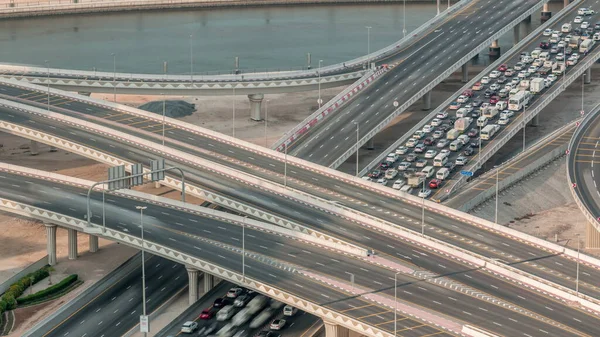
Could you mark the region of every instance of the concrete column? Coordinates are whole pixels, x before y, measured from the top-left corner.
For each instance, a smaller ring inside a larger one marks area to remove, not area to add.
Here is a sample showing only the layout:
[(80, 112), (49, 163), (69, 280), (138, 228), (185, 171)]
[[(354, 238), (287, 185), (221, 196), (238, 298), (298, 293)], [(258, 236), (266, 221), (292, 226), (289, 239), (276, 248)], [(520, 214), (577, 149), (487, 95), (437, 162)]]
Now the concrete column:
[(188, 292), (189, 296), (188, 299), (189, 305), (191, 305), (197, 301), (199, 297), (198, 294), (198, 275), (199, 271), (196, 269), (190, 267), (186, 267), (187, 270), (189, 283), (188, 288)]
[(498, 43), (498, 40), (494, 40), (492, 44), (489, 48), (489, 56), (492, 57), (499, 57), (500, 55), (500, 47)]
[(155, 183), (154, 181), (154, 188), (157, 188), (155, 189), (161, 188), (161, 184), (160, 181), (156, 181)]
[(468, 63), (466, 63), (462, 65), (462, 81), (463, 83), (467, 83), (469, 81), (468, 70)]
[(517, 44), (520, 40), (520, 25), (516, 25), (513, 29), (513, 46)]
[(369, 150), (373, 150), (374, 148), (374, 138), (371, 138), (367, 143), (367, 149)]
[(539, 114), (537, 115), (530, 121), (529, 126), (537, 127), (539, 124)]
[(564, 0), (563, 2), (563, 6), (566, 7), (568, 6), (571, 1), (569, 0)]
[(30, 143), (30, 155), (34, 156), (39, 154), (38, 149), (38, 142), (33, 140), (31, 140)]
[(213, 275), (205, 273), (203, 278), (204, 280), (204, 291), (205, 293), (211, 290), (214, 286), (215, 282), (215, 278)]
[(264, 94), (249, 94), (248, 97), (250, 101), (250, 116), (252, 120), (256, 121), (260, 121), (262, 120), (261, 113), (261, 104), (264, 98)]
[(77, 259), (78, 254), (77, 249), (77, 231), (73, 229), (68, 229), (68, 255), (70, 260), (74, 260)]
[(56, 252), (56, 233), (57, 225), (48, 223), (45, 223), (47, 238), (47, 248), (48, 260), (48, 264), (52, 266), (56, 264), (57, 263)]
[(431, 108), (431, 91), (428, 91), (423, 97), (423, 103), (424, 105), (423, 110), (430, 110)]
[(531, 23), (532, 19), (531, 15), (529, 15), (524, 21), (528, 23)]
[(584, 83), (586, 84), (590, 84), (591, 82), (591, 67), (587, 69), (586, 70), (584, 79)]
[(543, 8), (541, 14), (541, 22), (544, 22), (550, 19), (552, 15), (551, 11), (550, 13), (548, 2), (543, 5)]
[(324, 321), (325, 331), (325, 337), (349, 337), (349, 329), (345, 327), (341, 326), (336, 323), (328, 322), (329, 321)]
[(57, 148), (53, 146), (50, 146), (49, 152), (57, 152)]
[(90, 234), (89, 237), (89, 251), (93, 253), (97, 252), (98, 250), (99, 245), (98, 244), (98, 237)]

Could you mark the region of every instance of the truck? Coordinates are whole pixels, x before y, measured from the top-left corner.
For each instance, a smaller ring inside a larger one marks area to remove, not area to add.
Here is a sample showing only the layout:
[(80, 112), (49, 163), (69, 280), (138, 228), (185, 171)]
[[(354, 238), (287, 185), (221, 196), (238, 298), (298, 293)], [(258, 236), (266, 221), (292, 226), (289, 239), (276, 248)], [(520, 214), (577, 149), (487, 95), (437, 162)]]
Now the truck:
[(521, 90), (528, 90), (530, 86), (530, 80), (524, 79), (520, 81), (518, 89), (519, 88)]
[(460, 131), (458, 132), (463, 132), (468, 129), (471, 124), (473, 119), (470, 117), (463, 117), (458, 119), (457, 119), (454, 124), (454, 129)]
[(569, 47), (573, 49), (579, 48), (580, 41), (580, 37), (576, 36), (573, 36), (569, 39), (568, 46)]
[(545, 83), (543, 78), (535, 78), (530, 81), (530, 92), (534, 94), (536, 94), (542, 91), (545, 87)]
[(552, 70), (552, 68), (547, 66), (542, 66), (544, 67), (540, 67), (537, 72), (538, 74), (544, 76), (549, 74)]
[(407, 184), (412, 187), (418, 187), (423, 184), (423, 183), (425, 180), (425, 174), (421, 172), (416, 172), (418, 173), (411, 174), (407, 179)]
[(482, 109), (482, 116), (486, 117), (489, 119), (493, 118), (494, 117), (499, 113), (499, 109), (495, 106), (489, 106)]
[(563, 74), (565, 70), (565, 63), (560, 62), (558, 62), (554, 64), (552, 71), (553, 74), (557, 76)]
[(457, 138), (460, 134), (460, 131), (455, 129), (452, 129), (447, 132), (446, 137), (449, 140), (453, 140)]

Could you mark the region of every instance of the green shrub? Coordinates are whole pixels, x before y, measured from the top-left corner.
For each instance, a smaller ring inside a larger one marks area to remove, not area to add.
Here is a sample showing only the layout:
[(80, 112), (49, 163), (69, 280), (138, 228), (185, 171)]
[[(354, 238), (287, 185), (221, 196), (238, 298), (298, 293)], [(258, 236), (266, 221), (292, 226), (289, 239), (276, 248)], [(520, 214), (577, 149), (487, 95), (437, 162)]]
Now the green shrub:
[(52, 286), (40, 291), (30, 295), (24, 297), (16, 300), (20, 305), (38, 301), (52, 295), (65, 289), (78, 280), (78, 274), (72, 274), (67, 277), (58, 283)]
[(6, 310), (11, 310), (15, 308), (16, 308), (17, 302), (12, 294), (9, 294), (5, 293), (2, 300), (6, 302)]
[(0, 314), (4, 313), (6, 311), (7, 307), (7, 303), (3, 299), (1, 300), (0, 301)]

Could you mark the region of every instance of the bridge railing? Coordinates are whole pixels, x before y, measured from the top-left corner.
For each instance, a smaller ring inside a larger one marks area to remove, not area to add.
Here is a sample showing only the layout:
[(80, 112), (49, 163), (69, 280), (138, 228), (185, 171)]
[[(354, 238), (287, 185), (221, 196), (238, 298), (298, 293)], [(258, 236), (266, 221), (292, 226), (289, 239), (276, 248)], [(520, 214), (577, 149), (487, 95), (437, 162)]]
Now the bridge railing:
[(538, 3), (492, 35), (482, 43), (464, 56), (419, 91), (408, 100), (397, 108), (396, 110), (368, 132), (355, 144), (328, 166), (332, 168), (337, 168), (343, 163), (363, 145), (372, 138), (384, 128), (394, 119), (408, 108), (419, 99), (448, 77), (464, 64), (470, 60), (482, 50), (490, 45), (496, 40), (540, 8), (550, 0), (543, 0)]

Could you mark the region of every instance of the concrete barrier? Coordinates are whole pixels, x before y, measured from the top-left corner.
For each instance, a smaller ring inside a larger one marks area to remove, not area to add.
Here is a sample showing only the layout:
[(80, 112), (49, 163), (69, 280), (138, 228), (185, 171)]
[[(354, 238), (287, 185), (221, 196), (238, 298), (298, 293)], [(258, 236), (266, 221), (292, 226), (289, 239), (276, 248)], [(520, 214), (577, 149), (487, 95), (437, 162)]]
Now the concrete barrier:
[(473, 326), (467, 325), (463, 325), (463, 327), (461, 333), (471, 337), (501, 337), (499, 336), (491, 333), (479, 328)]
[(38, 260), (32, 263), (27, 266), (22, 270), (5, 281), (0, 284), (0, 295), (4, 294), (4, 293), (12, 284), (16, 282), (21, 278), (28, 274), (40, 269), (48, 264), (48, 255), (45, 256)]

